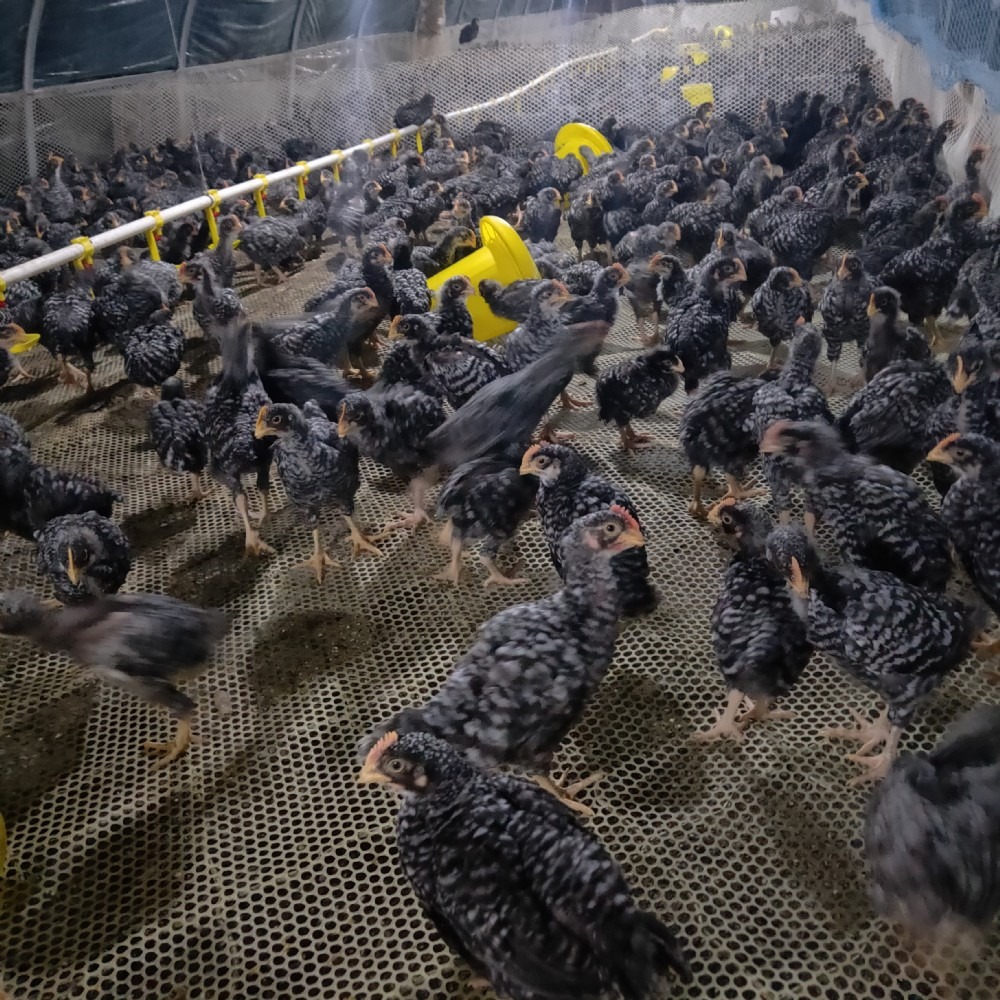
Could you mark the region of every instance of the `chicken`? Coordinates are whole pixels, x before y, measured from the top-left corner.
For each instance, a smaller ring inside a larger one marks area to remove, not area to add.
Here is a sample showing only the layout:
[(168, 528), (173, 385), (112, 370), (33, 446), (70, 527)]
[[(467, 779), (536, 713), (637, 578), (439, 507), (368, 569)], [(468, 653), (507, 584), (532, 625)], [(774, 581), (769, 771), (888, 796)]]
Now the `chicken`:
[(870, 328), (862, 355), (865, 380), (870, 381), (881, 371), (893, 362), (903, 360), (930, 361), (932, 356), (931, 349), (922, 333), (913, 327), (901, 323), (899, 318), (900, 296), (894, 289), (882, 286), (872, 292), (867, 311), (870, 321)]
[[(1000, 444), (976, 434), (952, 434), (937, 444), (928, 455), (929, 461), (950, 466), (958, 475), (958, 480), (949, 490), (942, 502), (941, 515), (958, 559), (979, 595), (996, 615), (1000, 618), (1000, 532), (996, 529), (1000, 521), (1000, 492), (996, 489), (1000, 476)], [(983, 641), (976, 646), (988, 653), (1000, 651), (1000, 641)]]
[(285, 280), (286, 275), (282, 269), (298, 258), (305, 245), (305, 241), (295, 220), (278, 216), (266, 216), (252, 220), (244, 227), (240, 237), (240, 250), (248, 256), (253, 264), (258, 285), (263, 285), (263, 274), (269, 272), (275, 275), (279, 283)]
[(718, 179), (709, 186), (704, 201), (685, 202), (678, 205), (667, 216), (668, 220), (675, 223), (680, 227), (681, 237), (678, 243), (678, 249), (688, 252), (697, 260), (702, 259), (710, 250), (714, 237), (720, 226), (729, 221), (732, 199), (732, 190), (726, 180)]
[[(821, 392), (813, 383), (813, 372), (820, 352), (822, 341), (819, 332), (812, 326), (800, 326), (792, 346), (789, 359), (777, 379), (763, 384), (754, 395), (752, 403), (752, 420), (759, 445), (769, 428), (778, 421), (821, 421), (833, 425), (834, 419)], [(785, 525), (790, 518), (790, 498), (792, 484), (798, 477), (788, 458), (782, 455), (761, 453), (761, 465), (771, 493), (772, 506), (778, 513), (780, 522)]]
[(385, 391), (350, 394), (341, 404), (337, 430), (340, 439), (346, 438), (356, 446), (362, 454), (387, 467), (410, 485), (414, 509), (412, 513), (388, 524), (379, 537), (401, 528), (416, 528), (420, 523), (431, 520), (423, 506), (426, 484), (420, 473), (434, 463), (428, 447), (428, 436), (445, 422), (445, 411), (438, 400), (412, 387), (401, 385), (389, 387)]
[(160, 400), (151, 409), (149, 416), (149, 435), (155, 451), (165, 468), (188, 477), (190, 484), (189, 499), (194, 503), (207, 496), (201, 485), (201, 475), (208, 463), (208, 445), (205, 437), (206, 423), (205, 405), (200, 401), (187, 399), (183, 383), (175, 377), (166, 380), (160, 387)]
[(437, 296), (437, 305), (435, 313), (435, 325), (438, 333), (447, 336), (459, 336), (471, 339), (473, 335), (473, 324), (467, 301), (476, 291), (470, 280), (463, 274), (448, 279), (443, 283)]
[(678, 187), (675, 180), (670, 179), (657, 184), (652, 199), (645, 203), (641, 210), (641, 222), (645, 225), (659, 225), (669, 220), (677, 203), (675, 199), (678, 192)]
[(114, 522), (93, 511), (52, 518), (36, 534), (38, 572), (52, 581), (58, 600), (67, 605), (82, 603), (104, 594), (116, 594), (125, 581), (131, 568), (131, 554), (127, 538)]
[[(725, 738), (741, 741), (745, 727), (755, 721), (790, 718), (792, 713), (773, 710), (774, 701), (790, 691), (810, 661), (812, 648), (807, 639), (805, 625), (797, 613), (783, 577), (774, 570), (767, 557), (766, 542), (773, 525), (768, 515), (760, 508), (728, 498), (711, 508), (707, 519), (735, 542), (737, 550), (725, 573), (711, 616), (712, 644), (722, 678), (729, 692), (726, 707), (712, 727), (693, 736), (695, 742), (711, 742)], [(740, 710), (746, 700), (750, 701), (749, 710), (739, 718)]]
[(355, 445), (338, 437), (334, 426), (316, 405), (308, 402), (303, 410), (291, 404), (271, 404), (260, 407), (255, 426), (255, 438), (278, 437), (272, 452), (278, 473), (290, 502), (312, 530), (314, 546), (311, 558), (301, 565), (314, 571), (318, 584), (323, 582), (326, 568), (340, 566), (323, 548), (320, 521), (323, 512), (332, 508), (338, 511), (348, 526), (355, 559), (363, 551), (378, 555), (382, 554), (359, 529), (353, 519), (355, 497), (361, 482), (358, 451)]
[(431, 277), (456, 263), (464, 254), (476, 249), (479, 243), (475, 231), (464, 226), (455, 226), (446, 231), (432, 247), (415, 247), (413, 251), (413, 265), (427, 277)]
[(559, 336), (564, 328), (559, 309), (570, 299), (568, 289), (559, 281), (544, 281), (533, 291), (531, 312), (523, 324), (507, 335), (504, 340), (504, 358), (512, 371), (520, 370), (545, 353)]
[(641, 217), (631, 205), (631, 200), (621, 171), (613, 171), (606, 179), (601, 197), (601, 204), (604, 212), (602, 222), (604, 232), (610, 244), (614, 247), (628, 234), (641, 224)]
[(876, 461), (906, 473), (912, 472), (925, 453), (928, 420), (936, 408), (951, 398), (952, 390), (946, 371), (937, 361), (899, 361), (891, 364), (855, 393), (838, 419), (837, 426), (849, 450), (872, 456)]
[(451, 556), (449, 563), (435, 578), (456, 584), (460, 582), (462, 555), (468, 541), (481, 537), (480, 560), (490, 573), (483, 584), (487, 588), (493, 585), (514, 586), (529, 582), (524, 577), (509, 577), (498, 568), (496, 561), (500, 547), (513, 536), (533, 505), (538, 484), (534, 477), (521, 475), (519, 470), (520, 454), (517, 446), (497, 456), (475, 459), (458, 467), (443, 485), (438, 495), (437, 514), (447, 520), (440, 540), (450, 548)]
[(759, 445), (763, 454), (784, 457), (796, 471), (804, 491), (804, 504), (810, 524), (820, 519), (831, 529), (842, 558), (854, 565), (877, 571), (892, 573), (912, 586), (943, 593), (952, 573), (948, 534), (942, 521), (931, 508), (922, 490), (908, 475), (875, 463), (867, 457), (845, 453), (837, 431), (825, 423), (780, 421), (771, 425)]
[(519, 228), (532, 242), (547, 241), (554, 241), (558, 232), (562, 217), (561, 196), (555, 187), (546, 187), (533, 196), (528, 198)]
[(165, 743), (145, 742), (144, 749), (162, 756), (156, 767), (164, 768), (184, 754), (192, 742), (191, 720), (197, 705), (172, 683), (181, 674), (203, 667), (217, 642), (229, 631), (229, 620), (217, 610), (204, 610), (167, 596), (147, 594), (104, 596), (78, 606), (56, 611), (47, 610), (35, 596), (21, 591), (0, 592), (0, 635), (26, 637), (48, 651), (67, 654), (100, 679), (154, 705), (166, 708), (179, 719), (174, 739)]
[(833, 278), (823, 291), (818, 307), (823, 320), (823, 334), (827, 347), (827, 358), (831, 366), (825, 382), (828, 392), (834, 392), (837, 382), (837, 366), (841, 356), (844, 344), (852, 341), (857, 345), (860, 357), (868, 337), (870, 321), (867, 313), (871, 296), (876, 286), (874, 279), (867, 273), (858, 255), (848, 252), (842, 256), (840, 265)]
[[(93, 389), (94, 354), (97, 347), (97, 340), (91, 291), (79, 273), (68, 267), (63, 270), (58, 289), (44, 301), (40, 334), (40, 342), (57, 362), (61, 381), (67, 384), (76, 384), (90, 393)], [(82, 358), (83, 370), (76, 368), (69, 360), (72, 356)]]
[[(520, 468), (522, 475), (537, 475), (539, 482), (536, 503), (543, 531), (555, 569), (564, 580), (568, 571), (562, 560), (562, 546), (567, 533), (579, 518), (614, 505), (624, 508), (638, 522), (639, 514), (625, 491), (589, 468), (581, 455), (568, 446), (555, 444), (535, 444), (524, 453)], [(658, 599), (655, 589), (649, 581), (649, 567), (645, 548), (616, 555), (612, 565), (622, 612), (631, 617), (649, 613), (655, 609)]]
[(586, 190), (574, 196), (566, 214), (566, 220), (579, 258), (583, 260), (583, 247), (586, 242), (592, 252), (606, 240), (603, 227), (603, 212), (598, 198), (593, 190)]
[(565, 571), (564, 587), (552, 595), (500, 611), (481, 626), (471, 647), (455, 666), (442, 688), (421, 708), (408, 708), (377, 726), (359, 743), (359, 755), (362, 760), (386, 733), (426, 733), (447, 741), (477, 766), (487, 768), (514, 763), (537, 775), (539, 783), (582, 813), (592, 814), (588, 808), (573, 801), (576, 792), (600, 779), (594, 777), (564, 791), (547, 778), (555, 751), (577, 721), (609, 668), (614, 653), (621, 602), (612, 565), (614, 557), (643, 546), (643, 536), (634, 519), (622, 508), (604, 506), (573, 522), (562, 543), (560, 559)]
[(122, 355), (126, 377), (135, 384), (147, 389), (153, 389), (177, 374), (181, 365), (184, 349), (184, 333), (172, 322), (170, 309), (165, 307), (151, 315), (148, 320), (121, 335), (116, 342)]
[(684, 364), (666, 347), (657, 347), (634, 357), (627, 358), (602, 371), (594, 385), (600, 420), (606, 423), (613, 421), (617, 425), (623, 448), (628, 452), (647, 446), (652, 442), (652, 436), (637, 433), (630, 424), (633, 419), (651, 417), (662, 402), (673, 394), (679, 386)]
[(720, 467), (726, 476), (728, 487), (726, 496), (738, 499), (749, 499), (759, 495), (761, 491), (744, 489), (739, 482), (746, 468), (759, 453), (753, 422), (753, 398), (765, 382), (759, 378), (740, 377), (727, 372), (717, 372), (709, 377), (700, 387), (698, 394), (689, 399), (681, 416), (678, 433), (680, 444), (692, 468), (692, 496), (688, 508), (689, 514), (701, 518), (707, 515), (701, 499), (704, 481), (710, 468)]
[(794, 268), (776, 267), (770, 273), (764, 284), (759, 287), (751, 299), (750, 308), (758, 324), (758, 329), (764, 334), (771, 346), (771, 353), (767, 367), (776, 366), (780, 343), (791, 341), (797, 321), (803, 319), (808, 323), (812, 321), (813, 306), (808, 287)]
[(396, 109), (393, 119), (396, 128), (401, 129), (413, 126), (420, 126), (434, 116), (435, 100), (432, 94), (427, 93), (419, 99), (403, 105)]
[[(261, 540), (259, 530), (251, 521), (264, 522), (269, 512), (268, 496), (270, 488), (271, 442), (255, 439), (254, 432), (257, 415), (261, 407), (272, 402), (263, 385), (255, 361), (248, 326), (238, 319), (228, 327), (219, 329), (222, 348), (222, 370), (213, 382), (205, 398), (205, 439), (211, 456), (210, 469), (212, 477), (229, 489), (245, 530), (245, 554), (255, 556), (273, 554), (274, 550)], [(241, 481), (242, 475), (255, 472), (257, 486), (262, 498), (262, 510), (251, 516)]]
[(670, 972), (687, 983), (692, 977), (680, 943), (656, 917), (639, 909), (618, 866), (597, 840), (546, 794), (512, 775), (484, 775), (444, 742), (424, 733), (389, 733), (371, 749), (358, 780), (386, 784), (404, 793), (397, 823), (399, 862), (426, 915), (448, 946), (468, 963), (476, 975), (486, 978), (499, 996), (568, 1000), (618, 994), (638, 1000), (652, 995), (658, 978)]
[(904, 927), (910, 935), (933, 946), (961, 945), (982, 940), (1000, 909), (1000, 862), (996, 851), (1000, 830), (1000, 708), (982, 705), (962, 715), (930, 753), (902, 754), (868, 803), (864, 828), (864, 847), (869, 873), (869, 891), (874, 907), (885, 920)]
[(664, 345), (678, 357), (684, 368), (684, 389), (691, 394), (708, 375), (731, 366), (731, 357), (727, 349), (730, 314), (727, 293), (746, 279), (746, 272), (740, 259), (722, 258), (705, 272), (689, 296), (669, 311)]
[(0, 388), (8, 384), (14, 385), (24, 381), (30, 381), (33, 377), (21, 364), (16, 355), (33, 341), (19, 324), (10, 323), (0, 327)]
[[(802, 528), (782, 527), (768, 537), (767, 552), (773, 567), (787, 580), (806, 624), (808, 640), (817, 651), (828, 654), (853, 678), (876, 692), (886, 702), (886, 709), (874, 724), (859, 715), (857, 730), (833, 729), (824, 734), (829, 738), (854, 740), (862, 744), (860, 750), (846, 758), (866, 768), (851, 784), (882, 779), (889, 773), (902, 734), (922, 702), (969, 654), (973, 640), (983, 626), (982, 609), (913, 586), (888, 573), (858, 568), (832, 569), (823, 564)], [(870, 753), (884, 743), (882, 752)]]

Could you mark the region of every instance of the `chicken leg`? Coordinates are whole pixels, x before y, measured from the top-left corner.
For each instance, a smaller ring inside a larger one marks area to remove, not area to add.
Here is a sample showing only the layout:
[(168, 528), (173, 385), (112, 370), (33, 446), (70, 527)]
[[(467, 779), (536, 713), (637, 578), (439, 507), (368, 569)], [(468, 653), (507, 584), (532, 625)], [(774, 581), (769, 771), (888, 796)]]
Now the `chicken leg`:
[(567, 391), (563, 390), (560, 396), (561, 405), (563, 409), (579, 409), (591, 407), (594, 404), (589, 400), (585, 400), (574, 397)]
[(526, 584), (530, 582), (527, 577), (509, 577), (502, 572), (496, 564), (493, 558), (485, 555), (480, 555), (480, 559), (484, 566), (489, 570), (489, 574), (483, 585), (485, 590), (494, 585), (501, 586), (517, 586)]
[(595, 814), (592, 809), (584, 804), (576, 801), (575, 797), (582, 791), (604, 779), (604, 772), (596, 772), (590, 776), (566, 787), (556, 782), (549, 775), (533, 775), (533, 781), (561, 801), (566, 807), (579, 814), (586, 817), (591, 817)]
[(724, 499), (732, 498), (738, 500), (750, 499), (766, 495), (768, 491), (761, 488), (749, 489), (742, 486), (734, 475), (726, 475), (727, 487), (727, 491), (723, 498)]
[(745, 722), (737, 717), (744, 700), (743, 692), (734, 689), (729, 692), (725, 708), (717, 717), (716, 721), (708, 730), (696, 732), (691, 738), (692, 742), (701, 743), (717, 742), (723, 739), (731, 739), (737, 742), (742, 741)]
[(181, 757), (193, 743), (200, 742), (192, 736), (190, 720), (181, 718), (178, 722), (176, 732), (173, 740), (166, 742), (145, 741), (142, 748), (148, 752), (164, 755), (154, 766), (154, 770), (162, 770)]
[(692, 496), (688, 507), (688, 511), (691, 515), (704, 520), (708, 514), (702, 502), (702, 491), (707, 472), (706, 468), (702, 466), (695, 466), (692, 470)]
[(355, 523), (352, 516), (344, 515), (344, 519), (348, 526), (350, 533), (350, 539), (352, 547), (352, 558), (357, 559), (363, 551), (381, 557), (385, 554), (374, 545), (360, 530)]
[(431, 519), (423, 507), (428, 484), (422, 476), (418, 476), (411, 484), (410, 490), (412, 497), (414, 508), (413, 512), (387, 524), (372, 540), (377, 541), (382, 540), (388, 537), (397, 530), (406, 529), (413, 531), (425, 522), (429, 523)]
[(861, 747), (857, 753), (864, 755), (887, 740), (890, 732), (890, 727), (888, 719), (888, 708), (882, 710), (881, 714), (873, 721), (861, 712), (853, 712), (857, 725), (855, 729), (833, 728), (822, 731), (820, 735), (829, 740), (848, 740), (860, 743)]
[(322, 584), (326, 568), (340, 568), (341, 564), (330, 556), (323, 548), (320, 529), (316, 528), (313, 532), (314, 549), (310, 559), (298, 565), (298, 568), (307, 568), (312, 569), (316, 577), (317, 583)]
[(854, 777), (849, 783), (851, 787), (884, 779), (888, 774), (895, 759), (898, 746), (902, 732), (902, 728), (894, 725), (888, 730), (882, 751), (876, 754), (867, 754), (863, 746), (857, 753), (849, 755), (844, 759), (863, 765), (867, 770), (863, 773)]
[(246, 494), (241, 493), (236, 496), (235, 501), (236, 510), (240, 515), (244, 525), (245, 533), (245, 553), (249, 556), (260, 556), (274, 554), (274, 549), (262, 541), (258, 530), (252, 523), (249, 515)]
[(650, 446), (654, 443), (654, 439), (653, 435), (646, 433), (639, 433), (634, 430), (629, 422), (622, 427), (618, 428), (623, 448), (627, 452), (636, 451)]
[(450, 541), (451, 558), (445, 568), (432, 576), (432, 580), (448, 582), (457, 586), (460, 582), (462, 569), (462, 555), (464, 547), (462, 540), (453, 534)]
[(196, 473), (189, 473), (190, 490), (187, 499), (190, 503), (196, 503), (208, 496), (209, 492), (202, 487), (200, 474)]

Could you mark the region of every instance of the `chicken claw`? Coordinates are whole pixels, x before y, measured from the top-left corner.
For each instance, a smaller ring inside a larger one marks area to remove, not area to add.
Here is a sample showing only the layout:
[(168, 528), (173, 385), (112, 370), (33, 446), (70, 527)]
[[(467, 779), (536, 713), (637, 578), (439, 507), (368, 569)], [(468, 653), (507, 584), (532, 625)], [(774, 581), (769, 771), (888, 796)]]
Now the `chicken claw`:
[(162, 770), (181, 757), (192, 744), (200, 744), (200, 740), (192, 735), (190, 721), (182, 719), (178, 723), (177, 730), (172, 741), (165, 742), (145, 741), (142, 748), (148, 752), (164, 755), (154, 766), (154, 770)]
[(739, 500), (751, 499), (767, 495), (768, 491), (762, 488), (749, 489), (742, 486), (734, 476), (727, 475), (727, 491), (723, 499), (733, 498)]
[(522, 577), (508, 577), (501, 571), (492, 558), (480, 555), (480, 561), (489, 569), (489, 574), (483, 584), (484, 589), (488, 589), (492, 586), (517, 586), (524, 585), (530, 582), (528, 578)]
[(456, 586), (461, 582), (463, 545), (462, 540), (453, 536), (450, 541), (451, 557), (446, 567), (431, 577), (431, 580), (448, 582)]
[(579, 409), (591, 407), (594, 403), (589, 400), (585, 400), (574, 397), (564, 390), (560, 396), (561, 405), (563, 409)]
[(723, 739), (731, 739), (737, 742), (741, 742), (743, 738), (743, 730), (747, 724), (744, 720), (737, 717), (744, 700), (743, 693), (735, 689), (729, 692), (725, 709), (721, 713), (717, 713), (716, 721), (708, 730), (696, 732), (691, 737), (691, 742), (702, 743), (718, 742)]
[(564, 805), (571, 810), (585, 817), (593, 817), (594, 813), (592, 809), (584, 804), (576, 801), (575, 796), (581, 791), (602, 780), (605, 776), (603, 772), (598, 772), (565, 788), (546, 775), (534, 775), (533, 780), (542, 788), (557, 798)]
[(395, 532), (403, 529), (414, 531), (424, 522), (431, 523), (431, 518), (421, 507), (411, 513), (387, 524), (383, 528), (377, 535), (372, 537), (372, 541), (378, 541), (383, 540)]
[(321, 542), (321, 532), (315, 528), (313, 532), (314, 550), (309, 560), (299, 564), (297, 568), (307, 568), (312, 569), (316, 577), (317, 583), (322, 584), (326, 568), (340, 568), (341, 564), (330, 556), (323, 548)]
[(372, 541), (363, 534), (354, 522), (352, 517), (344, 515), (344, 519), (348, 526), (350, 531), (350, 538), (352, 549), (352, 558), (357, 559), (363, 551), (379, 557), (384, 557), (384, 553), (373, 544)]
[(888, 710), (884, 709), (877, 719), (873, 721), (861, 712), (853, 712), (857, 725), (856, 729), (833, 728), (822, 731), (820, 735), (829, 740), (849, 740), (863, 744), (859, 754), (866, 754), (872, 749), (888, 739), (890, 732), (890, 726), (888, 720)]

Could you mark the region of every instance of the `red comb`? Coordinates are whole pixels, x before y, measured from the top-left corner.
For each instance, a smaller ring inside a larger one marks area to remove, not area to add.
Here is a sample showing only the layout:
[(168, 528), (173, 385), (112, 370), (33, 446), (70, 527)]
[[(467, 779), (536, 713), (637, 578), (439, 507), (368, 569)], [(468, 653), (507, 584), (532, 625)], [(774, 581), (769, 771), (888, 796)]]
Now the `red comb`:
[(522, 458), (522, 462), (530, 461), (542, 448), (542, 444), (535, 444), (528, 448)]
[(619, 505), (611, 505), (610, 510), (624, 521), (627, 528), (641, 533), (640, 526), (635, 518), (625, 509)]
[(955, 442), (958, 441), (961, 436), (960, 431), (947, 436), (938, 443), (937, 447), (941, 448), (949, 446)]
[(367, 755), (364, 764), (365, 767), (375, 767), (386, 750), (397, 742), (399, 738), (398, 733), (391, 731), (381, 737), (371, 749)]

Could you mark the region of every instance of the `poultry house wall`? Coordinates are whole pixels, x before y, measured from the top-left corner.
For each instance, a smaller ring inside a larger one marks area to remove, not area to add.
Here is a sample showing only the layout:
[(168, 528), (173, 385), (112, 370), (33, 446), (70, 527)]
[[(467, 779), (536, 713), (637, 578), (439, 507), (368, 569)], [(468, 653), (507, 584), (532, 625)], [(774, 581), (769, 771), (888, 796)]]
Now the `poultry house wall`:
[[(362, 561), (331, 574), (324, 589), (296, 570), (308, 535), (275, 487), (278, 510), (266, 533), (279, 552), (272, 561), (244, 563), (230, 499), (219, 489), (195, 508), (183, 503), (185, 484), (164, 474), (146, 441), (146, 405), (134, 399), (116, 354), (101, 357), (102, 409), (60, 384), (3, 405), (29, 429), (38, 460), (100, 476), (126, 496), (121, 514), (136, 557), (129, 587), (227, 607), (235, 623), (210, 671), (186, 688), (200, 703), (197, 746), (180, 769), (154, 774), (139, 749), (142, 738), (167, 735), (166, 717), (21, 642), (0, 642), (0, 809), (8, 820), (11, 864), (0, 883), (0, 988), (16, 1000), (433, 1000), (483, 997), (422, 917), (397, 868), (393, 828), (397, 803), (357, 786), (354, 741), (370, 724), (434, 693), (483, 620), (517, 600), (534, 600), (557, 586), (545, 542), (531, 525), (520, 533), (515, 554), (534, 582), (518, 594), (483, 590), (478, 578), (446, 592), (426, 578), (446, 557), (429, 530), (394, 544), (387, 559)], [(656, 615), (623, 628), (616, 666), (557, 759), (569, 777), (605, 768), (592, 827), (622, 865), (643, 904), (673, 922), (697, 955), (696, 984), (676, 997), (745, 1000), (995, 998), (1000, 990), (1000, 951), (995, 931), (980, 962), (944, 971), (910, 957), (865, 898), (859, 837), (865, 794), (844, 788), (843, 750), (818, 739), (819, 728), (871, 709), (871, 697), (819, 657), (787, 704), (797, 718), (735, 746), (701, 752), (687, 743), (721, 696), (707, 625), (726, 558), (685, 510), (691, 473), (675, 439), (684, 399), (674, 396), (648, 424), (662, 447), (625, 459), (615, 432), (581, 410), (562, 424), (597, 469), (627, 485), (648, 526), (653, 583), (668, 597)], [(960, 142), (991, 138), (994, 122), (973, 92), (936, 92), (920, 56), (873, 19), (863, 3), (802, 2), (811, 24), (750, 33), (749, 25), (770, 18), (771, 4), (692, 5), (632, 11), (576, 24), (546, 14), (502, 24), (506, 47), (451, 51), (403, 62), (406, 40), (387, 36), (358, 53), (330, 48), (227, 66), (51, 90), (35, 98), (39, 146), (102, 156), (118, 145), (219, 128), (245, 146), (311, 130), (332, 147), (386, 130), (393, 106), (432, 87), (446, 111), (503, 93), (570, 57), (621, 44), (623, 48), (493, 111), (522, 139), (576, 116), (595, 122), (611, 111), (640, 122), (665, 123), (681, 114), (681, 98), (659, 72), (680, 60), (676, 46), (704, 25), (733, 25), (733, 49), (711, 49), (707, 66), (720, 106), (753, 113), (760, 97), (842, 85), (852, 65), (877, 53), (884, 61), (883, 92), (923, 98), (936, 115), (964, 121)], [(947, 721), (996, 695), (970, 663), (943, 685), (929, 711), (907, 733), (907, 749), (930, 749)], [(256, 292), (242, 274), (239, 289), (257, 320), (295, 313), (330, 277), (319, 259), (278, 287)], [(399, 514), (403, 487), (367, 460), (357, 510), (368, 527)], [(23, 177), (23, 103), (3, 100), (4, 169)], [(4, 581), (38, 587), (31, 545), (6, 537), (0, 543)], [(759, 370), (768, 348), (755, 331), (737, 324), (736, 370)], [(196, 344), (187, 362), (194, 394), (201, 395), (219, 368)], [(624, 316), (611, 336), (604, 366), (635, 351), (636, 326)], [(190, 338), (199, 333), (186, 305), (176, 315)], [(630, 42), (666, 23), (672, 33)]]

